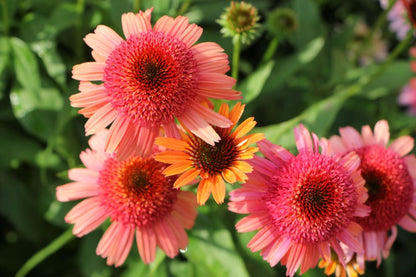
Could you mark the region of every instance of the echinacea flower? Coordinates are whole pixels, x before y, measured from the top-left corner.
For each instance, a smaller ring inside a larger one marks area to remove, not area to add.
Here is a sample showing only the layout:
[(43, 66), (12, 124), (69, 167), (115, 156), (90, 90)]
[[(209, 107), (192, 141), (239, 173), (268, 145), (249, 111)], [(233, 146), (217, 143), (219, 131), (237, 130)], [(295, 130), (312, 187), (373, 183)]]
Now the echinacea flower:
[(296, 143), (299, 153), (295, 156), (281, 146), (275, 145), (266, 140), (258, 142), (260, 152), (264, 154), (265, 158), (255, 156), (250, 162), (253, 167), (253, 172), (248, 175), (248, 181), (242, 187), (230, 192), (229, 211), (249, 215), (240, 220), (236, 225), (238, 232), (248, 232), (259, 230), (247, 245), (253, 252), (261, 250), (260, 254), (273, 267), (279, 262), (287, 267), (287, 275), (292, 276), (300, 266), (300, 274), (317, 265), (319, 258), (331, 261), (331, 249), (335, 252), (341, 262), (345, 263), (345, 253), (340, 245), (346, 245), (358, 252), (362, 251), (362, 247), (357, 238), (362, 229), (354, 218), (368, 215), (369, 209), (364, 203), (367, 197), (364, 181), (359, 172), (359, 156), (353, 153), (345, 156), (333, 156), (328, 141), (323, 138), (319, 141), (317, 136), (312, 133), (312, 139), (308, 130), (302, 125), (294, 129)]
[[(195, 44), (202, 33), (202, 28), (194, 24), (189, 24), (188, 18), (180, 16), (175, 19), (167, 16), (160, 17), (152, 29), (151, 22), (151, 9), (138, 14), (128, 13), (122, 15), (122, 24), (125, 40), (107, 26), (99, 25), (94, 32), (85, 36), (85, 42), (93, 49), (92, 54), (95, 61), (73, 66), (73, 78), (81, 81), (79, 87), (80, 93), (70, 96), (71, 106), (84, 108), (78, 112), (89, 118), (85, 125), (87, 135), (93, 134), (111, 124), (110, 131), (105, 147), (107, 152), (117, 152), (119, 159), (125, 159), (131, 154), (128, 150), (135, 149), (135, 155), (144, 156), (149, 154), (162, 125), (168, 137), (180, 137), (175, 119), (197, 136), (212, 145), (220, 139), (210, 124), (223, 127), (231, 126), (231, 121), (202, 104), (210, 98), (231, 100), (240, 99), (240, 93), (232, 89), (236, 80), (224, 74), (229, 70), (228, 57), (218, 44), (210, 42)], [(101, 81), (99, 84), (90, 81)]]
[(144, 158), (133, 156), (123, 161), (118, 161), (113, 153), (109, 154), (104, 151), (105, 141), (109, 131), (105, 129), (90, 138), (89, 143), (91, 148), (81, 153), (80, 157), (86, 168), (77, 168), (69, 170), (68, 175), (74, 182), (63, 185), (57, 187), (56, 197), (60, 201), (70, 201), (86, 198), (70, 210), (65, 217), (66, 222), (74, 225), (73, 232), (76, 236), (81, 237), (97, 228), (109, 217), (112, 222), (101, 239), (96, 250), (97, 255), (107, 258), (107, 265), (122, 266), (130, 251), (135, 236), (138, 250), (142, 260), (147, 264), (154, 260), (157, 246), (172, 258), (178, 254), (179, 249), (185, 249), (188, 243), (188, 238), (184, 229), (189, 229), (193, 226), (197, 213), (196, 209), (197, 205), (195, 196), (192, 192), (175, 190), (172, 185), (176, 178), (166, 177), (161, 173), (166, 166), (150, 157)]
[[(410, 29), (411, 28), (411, 24), (409, 22), (407, 15), (406, 9), (401, 0), (396, 0), (391, 9), (388, 13), (387, 17), (390, 22), (389, 27), (392, 32), (396, 33), (396, 35), (399, 40), (403, 40)], [(380, 0), (380, 4), (383, 9), (387, 9), (389, 5), (389, 0)]]
[(155, 156), (155, 160), (170, 164), (172, 164), (163, 171), (167, 176), (181, 174), (173, 185), (178, 188), (189, 184), (199, 176), (201, 180), (198, 186), (197, 193), (197, 202), (201, 205), (205, 204), (211, 193), (218, 204), (224, 201), (226, 189), (224, 181), (232, 184), (237, 181), (244, 182), (247, 178), (246, 173), (251, 172), (252, 168), (245, 160), (252, 158), (254, 153), (259, 149), (248, 146), (264, 138), (262, 134), (246, 134), (252, 130), (256, 123), (252, 117), (247, 119), (236, 127), (237, 124), (244, 110), (245, 105), (238, 103), (230, 110), (228, 104), (223, 103), (220, 108), (219, 113), (232, 121), (233, 125), (228, 128), (213, 127), (220, 136), (221, 140), (214, 145), (210, 145), (201, 139), (191, 134), (183, 134), (182, 140), (172, 138), (160, 137), (156, 139), (156, 144), (167, 148), (171, 150), (161, 152)]
[(416, 192), (415, 188), (416, 168), (416, 157), (408, 153), (413, 149), (414, 141), (410, 136), (403, 136), (396, 139), (387, 147), (390, 136), (388, 123), (384, 120), (379, 120), (374, 127), (374, 133), (368, 125), (362, 127), (361, 134), (352, 127), (339, 128), (340, 136), (331, 136), (330, 141), (334, 152), (344, 154), (357, 153), (361, 158), (360, 168), (369, 196), (365, 204), (371, 207), (371, 213), (366, 217), (361, 217), (356, 219), (363, 229), (359, 239), (363, 241), (365, 253), (358, 253), (357, 256), (364, 255), (365, 260), (377, 260), (378, 266), (383, 258), (387, 258), (391, 247), (397, 236), (396, 224), (409, 231), (416, 232)]

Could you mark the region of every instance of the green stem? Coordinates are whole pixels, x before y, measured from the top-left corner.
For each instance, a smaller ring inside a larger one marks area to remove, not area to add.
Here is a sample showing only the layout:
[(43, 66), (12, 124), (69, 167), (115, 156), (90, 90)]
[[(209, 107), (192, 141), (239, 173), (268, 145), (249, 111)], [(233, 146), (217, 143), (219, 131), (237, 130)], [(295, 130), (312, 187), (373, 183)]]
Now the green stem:
[(192, 2), (192, 0), (188, 0), (184, 1), (179, 10), (177, 13), (177, 17), (179, 15), (183, 15), (188, 9)]
[(133, 11), (137, 13), (140, 11), (141, 1), (139, 0), (134, 0), (133, 5)]
[(272, 60), (271, 59), (276, 51), (277, 48), (279, 43), (279, 39), (276, 37), (270, 41), (270, 42), (267, 49), (266, 50), (263, 56), (261, 63), (264, 63), (270, 60)]
[(232, 77), (237, 80), (238, 80), (239, 65), (241, 46), (241, 40), (239, 37), (235, 37), (233, 40), (233, 47), (232, 66)]
[(7, 37), (9, 34), (10, 24), (8, 14), (7, 0), (3, 0), (1, 1), (2, 7), (2, 12), (4, 28), (4, 32)]
[(74, 238), (72, 234), (72, 228), (70, 228), (44, 248), (39, 251), (30, 258), (20, 269), (16, 274), (16, 277), (22, 277), (26, 275), (28, 273), (36, 266), (43, 261), (52, 254), (59, 250), (63, 246)]
[(77, 0), (76, 7), (80, 14), (81, 15), (78, 21), (75, 26), (76, 38), (77, 43), (75, 45), (75, 55), (79, 62), (83, 60), (83, 48), (84, 46), (82, 37), (84, 36), (83, 32), (84, 16), (85, 4), (85, 0)]
[(345, 90), (347, 97), (349, 97), (358, 94), (362, 89), (385, 71), (388, 66), (390, 66), (391, 62), (395, 60), (402, 52), (408, 48), (412, 40), (413, 34), (413, 30), (410, 30), (407, 35), (394, 49), (385, 61), (381, 65), (377, 67), (375, 71), (371, 74), (364, 76), (358, 80), (356, 84), (352, 86)]

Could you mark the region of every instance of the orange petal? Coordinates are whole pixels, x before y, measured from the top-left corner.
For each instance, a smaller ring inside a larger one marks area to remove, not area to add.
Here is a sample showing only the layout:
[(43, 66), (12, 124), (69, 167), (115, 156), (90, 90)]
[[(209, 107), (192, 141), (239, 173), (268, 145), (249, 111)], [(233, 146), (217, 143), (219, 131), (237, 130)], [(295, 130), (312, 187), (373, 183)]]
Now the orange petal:
[(164, 175), (169, 176), (179, 174), (191, 168), (192, 166), (192, 162), (190, 161), (185, 161), (187, 162), (183, 162), (175, 163), (167, 167), (163, 172)]
[(166, 163), (173, 164), (179, 162), (187, 161), (189, 159), (189, 155), (183, 152), (177, 151), (164, 151), (155, 155), (155, 160)]
[(212, 189), (212, 193), (213, 197), (217, 204), (220, 204), (224, 202), (224, 201), (226, 190), (224, 181), (220, 175), (218, 175), (211, 181), (213, 182)]
[(178, 188), (186, 185), (190, 183), (199, 176), (199, 171), (194, 169), (191, 169), (185, 172), (180, 176), (178, 178), (175, 182), (173, 186), (176, 188)]
[(256, 122), (252, 116), (244, 121), (235, 129), (234, 134), (233, 132), (234, 137), (239, 138), (243, 137), (245, 135), (253, 129), (257, 122)]
[(245, 105), (242, 105), (241, 102), (239, 102), (235, 104), (230, 113), (229, 117), (231, 121), (235, 124), (238, 122), (242, 115), (244, 111)]
[(210, 180), (211, 179), (203, 179), (198, 186), (197, 191), (197, 203), (200, 205), (204, 205), (208, 199), (211, 193), (212, 189), (212, 184)]
[(235, 183), (236, 181), (236, 177), (234, 173), (232, 173), (234, 172), (228, 169), (224, 169), (222, 172), (222, 175), (226, 182), (230, 183), (231, 184)]
[(174, 150), (181, 151), (185, 150), (189, 146), (187, 142), (178, 139), (167, 137), (159, 137), (155, 139), (155, 144)]

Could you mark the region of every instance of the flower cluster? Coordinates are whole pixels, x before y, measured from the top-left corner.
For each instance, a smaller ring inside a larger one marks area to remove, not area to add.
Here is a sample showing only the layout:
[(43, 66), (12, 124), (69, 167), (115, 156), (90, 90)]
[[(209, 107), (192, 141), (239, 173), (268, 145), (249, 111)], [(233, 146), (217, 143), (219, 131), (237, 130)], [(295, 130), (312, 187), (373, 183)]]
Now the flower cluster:
[[(128, 13), (122, 16), (123, 38), (107, 26), (100, 25), (84, 39), (92, 49), (93, 62), (86, 62), (73, 67), (73, 78), (80, 81), (79, 92), (70, 97), (71, 103), (86, 118), (85, 133), (92, 136), (89, 141), (90, 148), (79, 154), (85, 168), (69, 169), (68, 176), (72, 182), (57, 187), (56, 197), (60, 201), (83, 200), (73, 207), (65, 217), (66, 222), (74, 224), (73, 233), (81, 238), (109, 220), (109, 225), (97, 246), (96, 253), (107, 259), (107, 265), (120, 266), (125, 262), (135, 240), (141, 260), (147, 264), (154, 261), (158, 247), (171, 259), (189, 244), (187, 232), (195, 223), (198, 205), (205, 205), (211, 195), (218, 205), (227, 199), (227, 183), (239, 186), (229, 193), (228, 209), (232, 212), (246, 215), (235, 225), (238, 232), (257, 232), (247, 245), (253, 252), (260, 251), (260, 255), (272, 266), (279, 263), (287, 267), (287, 276), (293, 276), (300, 269), (301, 274), (317, 266), (325, 268), (325, 273), (352, 276), (364, 273), (366, 261), (377, 261), (378, 265), (387, 257), (398, 233), (397, 226), (416, 233), (416, 158), (411, 152), (415, 143), (410, 136), (402, 136), (389, 143), (390, 135), (387, 120), (378, 121), (373, 130), (367, 125), (359, 132), (351, 127), (340, 128), (339, 135), (320, 139), (301, 124), (294, 131), (297, 153), (293, 154), (281, 146), (268, 141), (261, 133), (251, 133), (257, 122), (251, 116), (239, 123), (246, 106), (238, 102), (233, 104), (223, 103), (216, 109), (211, 99), (240, 100), (242, 94), (233, 88), (237, 80), (226, 75), (229, 69), (228, 57), (219, 45), (212, 42), (196, 43), (202, 34), (202, 28), (189, 22), (185, 16), (174, 17), (162, 16), (152, 27), (151, 20), (152, 8), (138, 14)], [(248, 41), (256, 31), (257, 12), (250, 4), (232, 2), (227, 18), (221, 18), (233, 32), (245, 33)], [(403, 93), (401, 103), (410, 103), (409, 93)], [(245, 26), (232, 26), (234, 18)], [(189, 185), (197, 185), (195, 194)]]

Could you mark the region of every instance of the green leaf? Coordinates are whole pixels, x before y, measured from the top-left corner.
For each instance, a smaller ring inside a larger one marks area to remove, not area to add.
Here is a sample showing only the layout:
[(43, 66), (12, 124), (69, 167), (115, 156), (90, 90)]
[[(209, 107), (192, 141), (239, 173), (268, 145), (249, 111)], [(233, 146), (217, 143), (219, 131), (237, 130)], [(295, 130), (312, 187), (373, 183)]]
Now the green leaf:
[(6, 70), (9, 64), (10, 58), (9, 60), (10, 54), (10, 42), (9, 38), (5, 37), (0, 37), (0, 101), (5, 93), (6, 77)]
[(38, 242), (45, 237), (45, 230), (48, 230), (48, 227), (42, 219), (40, 215), (37, 211), (37, 207), (33, 197), (29, 192), (21, 181), (12, 175), (7, 173), (4, 171), (0, 171), (0, 213), (9, 220), (18, 231), (22, 235), (27, 239), (34, 242)]
[(366, 89), (361, 92), (360, 95), (373, 100), (390, 94), (392, 93), (396, 94), (398, 89), (399, 90), (413, 77), (415, 77), (415, 73), (411, 70), (410, 65), (408, 61), (395, 61), (388, 66), (385, 71), (366, 87)]
[(15, 128), (8, 127), (4, 124), (0, 124), (0, 142), (1, 145), (7, 145), (7, 147), (0, 147), (0, 167), (10, 167), (17, 168), (21, 162), (27, 162), (35, 164), (35, 158), (36, 154), (42, 150), (42, 146), (32, 139), (28, 137), (24, 134), (15, 130)]
[(112, 268), (107, 266), (105, 260), (96, 254), (95, 250), (102, 235), (102, 232), (95, 231), (82, 238), (81, 245), (79, 249), (78, 260), (83, 275), (87, 277), (92, 276), (103, 276), (101, 277), (111, 276)]
[(239, 91), (242, 91), (243, 97), (243, 102), (248, 103), (258, 97), (271, 73), (275, 63), (274, 61), (270, 61), (265, 64), (261, 66), (254, 72), (249, 75), (241, 84), (238, 88)]
[(12, 105), (14, 115), (28, 132), (46, 141), (53, 133), (54, 135), (57, 118), (57, 112), (61, 110), (63, 106), (63, 100), (57, 89), (51, 88), (43, 88), (38, 91), (28, 90), (14, 87), (10, 94), (10, 101)]
[(270, 91), (274, 91), (285, 81), (292, 75), (302, 68), (307, 64), (314, 60), (315, 57), (320, 53), (323, 48), (325, 42), (323, 37), (318, 37), (311, 41), (298, 52), (291, 56), (280, 61), (278, 61), (271, 74), (273, 77), (268, 80), (265, 85), (265, 90)]
[(49, 40), (45, 40), (43, 41), (39, 41), (31, 43), (31, 47), (35, 53), (39, 56), (43, 63), (49, 75), (59, 84), (66, 89), (66, 67), (64, 63), (59, 55), (57, 50), (55, 41)]
[(194, 264), (195, 276), (249, 276), (242, 259), (236, 250), (234, 246), (231, 234), (218, 219), (218, 216), (213, 213), (209, 216), (200, 213), (195, 224), (199, 229), (194, 228), (189, 236), (189, 245), (184, 255)]
[(13, 60), (14, 68), (17, 80), (22, 87), (40, 101), (38, 94), (40, 90), (41, 86), (41, 82), (40, 77), (37, 60), (34, 54), (26, 43), (18, 38), (14, 37), (10, 39), (13, 52)]
[(296, 14), (298, 22), (298, 26), (297, 30), (293, 33), (293, 42), (299, 50), (305, 45), (314, 39), (318, 38), (323, 36), (324, 32), (322, 21), (320, 17), (320, 12), (314, 0), (291, 0), (292, 7)]
[(298, 124), (303, 123), (310, 131), (315, 133), (319, 136), (325, 136), (332, 125), (342, 105), (348, 96), (341, 92), (328, 98), (315, 103), (298, 116), (287, 121), (278, 124), (255, 128), (255, 132), (264, 133), (266, 138), (272, 142), (283, 146), (287, 148), (292, 148), (295, 146), (295, 142), (293, 132), (293, 127), (297, 126)]

